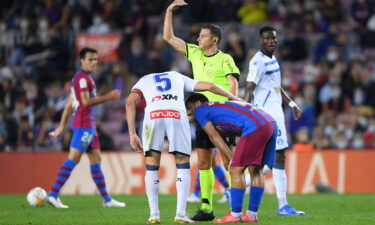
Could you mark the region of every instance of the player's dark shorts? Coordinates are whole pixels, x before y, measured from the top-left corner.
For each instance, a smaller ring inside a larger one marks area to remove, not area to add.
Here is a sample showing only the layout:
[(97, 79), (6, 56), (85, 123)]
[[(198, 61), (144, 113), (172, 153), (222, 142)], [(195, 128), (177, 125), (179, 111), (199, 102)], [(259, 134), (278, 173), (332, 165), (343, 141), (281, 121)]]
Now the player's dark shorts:
[(89, 149), (100, 149), (98, 135), (95, 128), (73, 128), (72, 131), (72, 137), (70, 145), (71, 148), (74, 148), (82, 152), (86, 152)]
[[(206, 149), (215, 148), (214, 144), (211, 142), (208, 136), (202, 128), (197, 124), (196, 125), (196, 140), (195, 147), (197, 148), (201, 148)], [(230, 137), (223, 137), (224, 141), (226, 142), (228, 146), (232, 146), (231, 145), (235, 146), (236, 144), (235, 140), (236, 140), (234, 136)]]
[(269, 122), (259, 128), (255, 131), (245, 136), (241, 137), (237, 145), (232, 162), (231, 167), (239, 167), (255, 165), (268, 165), (272, 166), (275, 162), (276, 146), (276, 140), (278, 132), (276, 122)]

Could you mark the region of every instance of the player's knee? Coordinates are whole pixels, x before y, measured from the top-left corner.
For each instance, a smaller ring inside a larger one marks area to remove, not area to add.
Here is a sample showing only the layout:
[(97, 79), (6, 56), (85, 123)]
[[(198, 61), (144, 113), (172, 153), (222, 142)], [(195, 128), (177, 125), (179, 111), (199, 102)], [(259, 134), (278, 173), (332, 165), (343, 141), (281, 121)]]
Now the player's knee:
[(190, 161), (190, 156), (179, 154), (178, 153), (176, 154), (175, 155), (176, 164), (182, 164), (189, 163)]
[(198, 163), (198, 168), (201, 170), (207, 170), (211, 168), (212, 162), (208, 160), (208, 161), (199, 160)]

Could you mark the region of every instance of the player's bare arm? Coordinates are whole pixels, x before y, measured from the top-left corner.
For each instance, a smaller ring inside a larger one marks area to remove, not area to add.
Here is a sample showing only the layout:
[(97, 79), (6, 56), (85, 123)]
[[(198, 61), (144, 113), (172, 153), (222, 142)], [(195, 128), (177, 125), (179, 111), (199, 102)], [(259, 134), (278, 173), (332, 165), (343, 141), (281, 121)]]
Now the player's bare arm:
[(247, 102), (251, 103), (254, 99), (254, 95), (253, 93), (256, 87), (256, 84), (253, 82), (248, 82), (247, 85), (245, 95), (245, 99), (243, 99)]
[(302, 112), (298, 105), (289, 97), (283, 88), (281, 88), (281, 92), (284, 103), (285, 101), (292, 109), (296, 120), (299, 120), (301, 118)]
[(69, 96), (65, 105), (60, 122), (58, 127), (53, 131), (48, 134), (54, 139), (58, 138), (63, 132), (65, 129), (66, 124), (72, 114), (73, 110), (72, 103), (72, 99), (70, 95)]
[(209, 137), (211, 141), (219, 150), (221, 154), (224, 166), (227, 171), (228, 171), (229, 164), (233, 157), (232, 152), (227, 145), (224, 140), (216, 129), (212, 123), (213, 122), (208, 122), (203, 128), (203, 129), (207, 134)]
[(119, 99), (121, 95), (121, 91), (119, 90), (113, 90), (111, 91), (105, 95), (93, 98), (90, 97), (88, 91), (81, 92), (80, 96), (83, 104), (84, 104), (85, 107), (96, 105), (111, 100)]
[(143, 147), (141, 142), (136, 132), (136, 126), (135, 122), (136, 114), (136, 106), (141, 100), (142, 99), (140, 95), (134, 92), (131, 92), (128, 97), (126, 103), (126, 110), (125, 108), (129, 132), (130, 140), (131, 147), (136, 151), (138, 152), (142, 152)]
[(239, 89), (238, 80), (235, 76), (236, 75), (227, 75), (227, 78), (229, 83), (230, 91), (233, 95), (238, 96)]
[(177, 51), (182, 54), (186, 55), (186, 42), (181, 39), (175, 36), (174, 35), (172, 21), (172, 17), (173, 11), (180, 7), (180, 6), (184, 6), (188, 4), (185, 1), (181, 0), (174, 0), (169, 6), (166, 11), (164, 23), (163, 32), (163, 39), (169, 44)]
[(221, 87), (215, 84), (208, 82), (203, 82), (201, 81), (196, 84), (195, 89), (197, 91), (209, 91), (216, 94), (223, 96), (229, 99), (229, 100), (238, 101), (243, 101), (243, 100), (235, 96), (235, 95)]

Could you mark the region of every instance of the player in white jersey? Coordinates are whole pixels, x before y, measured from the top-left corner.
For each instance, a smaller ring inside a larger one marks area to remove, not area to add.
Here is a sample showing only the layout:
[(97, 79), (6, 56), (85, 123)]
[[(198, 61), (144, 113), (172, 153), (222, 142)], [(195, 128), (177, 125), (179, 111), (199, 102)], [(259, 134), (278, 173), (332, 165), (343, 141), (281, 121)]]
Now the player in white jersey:
[[(126, 103), (126, 113), (129, 130), (130, 140), (132, 148), (139, 152), (143, 151), (145, 155), (146, 171), (145, 181), (150, 211), (150, 217), (147, 223), (149, 224), (160, 223), (160, 214), (158, 204), (158, 191), (159, 181), (158, 172), (160, 164), (161, 152), (163, 148), (165, 134), (169, 141), (169, 152), (175, 155), (177, 171), (176, 187), (177, 189), (177, 209), (174, 223), (195, 223), (185, 214), (186, 202), (190, 187), (190, 165), (189, 161), (191, 152), (191, 136), (188, 119), (184, 102), (184, 92), (203, 91), (210, 91), (228, 98), (232, 100), (241, 100), (221, 87), (211, 83), (197, 81), (189, 78), (177, 72), (171, 71), (169, 72), (149, 74), (143, 77), (134, 85)], [(135, 117), (136, 113), (136, 106), (143, 98), (146, 103), (143, 125), (142, 143), (136, 133)]]
[[(293, 100), (286, 94), (281, 85), (281, 69), (274, 55), (277, 45), (277, 37), (276, 30), (270, 26), (264, 26), (259, 31), (261, 50), (258, 51), (251, 60), (249, 64), (249, 70), (247, 80), (248, 81), (245, 100), (252, 103), (256, 106), (262, 109), (268, 113), (276, 120), (278, 128), (278, 135), (276, 143), (276, 158), (275, 163), (272, 169), (275, 186), (279, 205), (278, 212), (279, 215), (304, 215), (304, 212), (296, 210), (288, 204), (286, 196), (287, 185), (287, 181), (285, 169), (285, 150), (289, 147), (286, 133), (284, 113), (282, 107), (282, 101), (284, 100), (293, 110), (296, 119), (300, 119), (301, 115), (301, 110)], [(270, 168), (265, 167), (264, 173), (270, 172)]]

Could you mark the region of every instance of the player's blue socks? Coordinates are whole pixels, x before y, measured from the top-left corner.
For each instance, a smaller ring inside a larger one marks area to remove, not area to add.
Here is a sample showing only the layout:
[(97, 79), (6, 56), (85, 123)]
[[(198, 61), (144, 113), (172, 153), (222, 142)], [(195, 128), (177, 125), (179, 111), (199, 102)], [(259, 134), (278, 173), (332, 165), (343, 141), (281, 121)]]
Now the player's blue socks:
[(70, 176), (72, 170), (73, 170), (76, 165), (77, 164), (73, 161), (67, 158), (58, 171), (58, 173), (54, 183), (49, 194), (51, 196), (55, 198), (57, 198), (59, 194), (59, 192), (62, 187), (68, 179)]
[[(260, 205), (261, 200), (263, 195), (264, 189), (265, 188), (261, 187), (251, 186), (250, 191), (250, 196), (248, 210), (253, 212), (257, 212)], [(232, 197), (233, 199), (233, 196)]]
[(213, 169), (213, 170), (215, 177), (221, 184), (225, 189), (229, 188), (229, 185), (228, 180), (226, 176), (225, 171), (223, 167), (224, 166), (218, 165)]
[(231, 188), (231, 211), (235, 213), (242, 213), (243, 201), (245, 194), (246, 189), (238, 188)]
[(100, 194), (104, 200), (105, 202), (109, 202), (111, 199), (111, 198), (106, 189), (106, 185), (105, 181), (104, 176), (101, 169), (101, 164), (94, 164), (90, 166), (92, 177), (92, 178), (95, 183)]
[(195, 183), (193, 192), (195, 196), (199, 197), (200, 195), (201, 190), (200, 183), (200, 174), (198, 169), (197, 172)]

